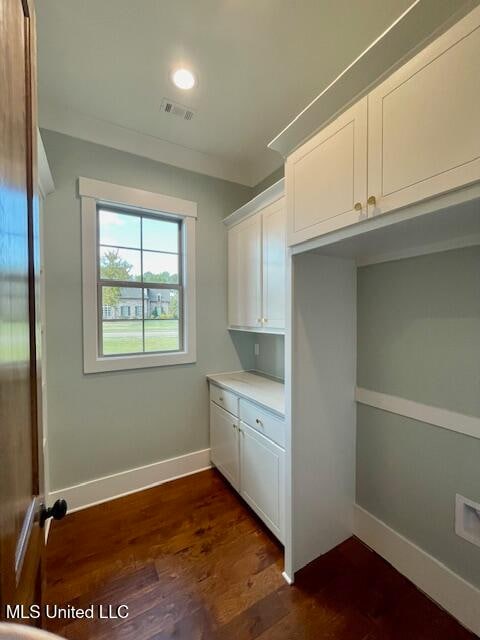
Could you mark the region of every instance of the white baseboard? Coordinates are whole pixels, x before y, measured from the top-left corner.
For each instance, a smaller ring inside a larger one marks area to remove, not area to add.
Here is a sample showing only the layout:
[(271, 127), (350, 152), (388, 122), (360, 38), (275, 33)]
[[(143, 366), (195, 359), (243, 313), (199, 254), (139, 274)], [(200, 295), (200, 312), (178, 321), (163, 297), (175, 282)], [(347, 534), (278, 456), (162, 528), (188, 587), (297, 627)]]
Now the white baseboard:
[(426, 552), (367, 511), (358, 505), (354, 507), (354, 531), (355, 535), (385, 559), (419, 588), (475, 634), (480, 635), (480, 590), (476, 588)]
[(288, 575), (286, 571), (282, 571), (282, 576), (288, 585), (290, 586), (294, 584), (294, 580)]
[(44, 542), (46, 546), (48, 542), (48, 540), (50, 529), (51, 523), (51, 519), (48, 519), (45, 524), (44, 537)]
[(63, 498), (67, 501), (69, 513), (120, 497), (210, 468), (210, 449), (204, 449), (184, 455), (103, 477), (66, 488), (50, 492), (48, 502), (50, 506), (57, 498)]

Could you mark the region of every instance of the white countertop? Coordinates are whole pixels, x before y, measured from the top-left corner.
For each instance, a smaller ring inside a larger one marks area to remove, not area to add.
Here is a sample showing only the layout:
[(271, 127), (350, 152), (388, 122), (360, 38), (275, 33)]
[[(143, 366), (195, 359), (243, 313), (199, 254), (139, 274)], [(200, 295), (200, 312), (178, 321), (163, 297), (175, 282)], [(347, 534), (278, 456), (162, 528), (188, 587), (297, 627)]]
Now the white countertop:
[(283, 383), (254, 372), (244, 371), (239, 372), (214, 374), (207, 375), (207, 379), (221, 387), (231, 391), (240, 396), (250, 400), (284, 417), (285, 411), (285, 392)]

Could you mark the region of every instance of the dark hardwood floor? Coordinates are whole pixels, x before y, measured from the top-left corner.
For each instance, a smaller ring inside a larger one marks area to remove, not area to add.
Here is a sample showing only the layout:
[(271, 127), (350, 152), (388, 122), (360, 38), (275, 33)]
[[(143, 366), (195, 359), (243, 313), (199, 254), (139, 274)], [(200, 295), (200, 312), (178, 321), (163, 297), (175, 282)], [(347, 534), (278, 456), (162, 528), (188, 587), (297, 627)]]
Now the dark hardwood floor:
[(475, 638), (378, 556), (353, 537), (301, 571), (294, 587), (287, 586), (282, 577), (282, 548), (216, 471), (207, 471), (67, 516), (64, 520), (53, 524), (48, 545), (47, 575), (48, 579), (47, 602), (64, 606), (84, 607), (92, 604), (129, 605), (128, 619), (94, 620), (49, 620), (49, 629), (69, 639), (176, 640), (308, 640), (312, 639), (405, 640), (463, 640)]

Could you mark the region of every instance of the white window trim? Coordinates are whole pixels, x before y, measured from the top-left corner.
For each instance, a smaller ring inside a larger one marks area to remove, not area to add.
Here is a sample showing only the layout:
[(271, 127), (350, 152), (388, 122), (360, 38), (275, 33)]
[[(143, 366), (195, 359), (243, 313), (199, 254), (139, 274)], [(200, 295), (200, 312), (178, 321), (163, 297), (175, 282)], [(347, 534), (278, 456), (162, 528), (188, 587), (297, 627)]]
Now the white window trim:
[[(80, 177), (79, 182), (79, 194), (81, 198), (82, 238), (82, 285), (84, 373), (93, 373), (193, 363), (196, 359), (195, 226), (197, 215), (197, 203), (174, 197)], [(98, 340), (97, 277), (96, 265), (97, 255), (97, 204), (118, 205), (140, 211), (146, 211), (183, 220), (184, 321), (184, 348), (181, 352), (125, 355), (104, 357), (100, 355)]]

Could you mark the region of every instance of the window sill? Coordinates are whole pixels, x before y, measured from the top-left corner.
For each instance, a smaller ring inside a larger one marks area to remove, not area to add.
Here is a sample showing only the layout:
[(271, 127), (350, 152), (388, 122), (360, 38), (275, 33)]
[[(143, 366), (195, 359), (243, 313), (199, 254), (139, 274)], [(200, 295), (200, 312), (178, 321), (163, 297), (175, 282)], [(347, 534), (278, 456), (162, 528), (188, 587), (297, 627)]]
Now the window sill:
[(85, 359), (84, 366), (84, 373), (88, 374), (102, 372), (128, 370), (185, 364), (189, 364), (196, 362), (196, 354), (189, 352), (177, 352), (173, 353), (142, 355), (135, 354), (131, 356), (125, 355), (119, 356), (97, 357), (91, 361)]

